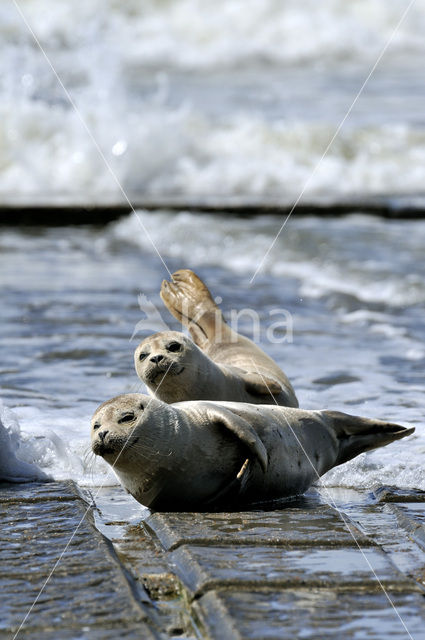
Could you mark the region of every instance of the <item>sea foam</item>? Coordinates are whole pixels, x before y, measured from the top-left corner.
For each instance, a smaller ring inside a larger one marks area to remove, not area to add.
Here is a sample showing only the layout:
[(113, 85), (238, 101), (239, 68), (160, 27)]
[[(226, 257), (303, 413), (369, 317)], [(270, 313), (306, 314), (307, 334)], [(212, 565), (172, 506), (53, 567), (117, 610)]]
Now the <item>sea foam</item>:
[(19, 424), (13, 412), (9, 409), (0, 401), (0, 481), (15, 483), (21, 483), (35, 481), (47, 481), (49, 478), (35, 463), (23, 460), (19, 456), (22, 442)]
[(403, 0), (361, 0), (353, 4), (338, 0), (281, 3), (277, 0), (238, 0), (125, 3), (103, 0), (69, 5), (51, 0), (22, 1), (21, 8), (77, 108), (78, 116), (12, 2), (0, 6), (0, 37), (3, 43), (0, 71), (2, 98), (0, 110), (0, 196), (13, 198), (15, 192), (46, 198), (58, 192), (91, 201), (101, 197), (117, 198), (121, 192), (99, 154), (99, 148), (126, 191), (135, 196), (181, 195), (186, 197), (233, 196), (292, 200), (305, 188), (305, 196), (313, 199), (324, 194), (340, 198), (350, 195), (414, 194), (422, 192), (425, 162), (422, 94), (418, 85), (424, 54), (425, 11), (421, 3), (415, 3), (386, 51), (368, 85), (325, 158), (323, 154), (382, 49), (388, 41), (405, 8)]

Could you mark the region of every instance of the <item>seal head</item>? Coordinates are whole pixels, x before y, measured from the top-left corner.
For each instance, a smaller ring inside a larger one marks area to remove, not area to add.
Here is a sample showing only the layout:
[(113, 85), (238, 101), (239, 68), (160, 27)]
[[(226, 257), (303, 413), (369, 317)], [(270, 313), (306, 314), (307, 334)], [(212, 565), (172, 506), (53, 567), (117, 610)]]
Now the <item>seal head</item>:
[(115, 465), (121, 457), (123, 463), (129, 456), (132, 448), (138, 443), (140, 435), (136, 433), (136, 428), (143, 417), (145, 409), (150, 402), (155, 402), (151, 397), (138, 394), (120, 395), (104, 403), (96, 410), (91, 423), (91, 433), (92, 449), (95, 454), (101, 456), (111, 465)]
[(183, 333), (172, 331), (164, 331), (150, 336), (143, 340), (135, 350), (134, 361), (137, 374), (146, 385), (152, 394), (169, 403), (186, 400), (190, 389), (192, 398), (200, 397), (196, 390), (197, 380), (204, 379), (206, 371), (216, 367), (202, 351), (187, 337)]

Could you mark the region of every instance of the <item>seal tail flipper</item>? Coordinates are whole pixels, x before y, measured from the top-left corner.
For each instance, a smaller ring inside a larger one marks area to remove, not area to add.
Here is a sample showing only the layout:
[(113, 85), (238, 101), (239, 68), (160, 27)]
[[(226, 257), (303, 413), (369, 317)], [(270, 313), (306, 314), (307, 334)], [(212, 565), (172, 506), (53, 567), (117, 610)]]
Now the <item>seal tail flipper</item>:
[(350, 460), (361, 453), (383, 446), (412, 434), (416, 430), (413, 428), (407, 428), (394, 423), (389, 422), (376, 419), (371, 419), (345, 414), (341, 412), (331, 411), (323, 411), (327, 418), (332, 420), (336, 436), (339, 442), (339, 450), (335, 466)]

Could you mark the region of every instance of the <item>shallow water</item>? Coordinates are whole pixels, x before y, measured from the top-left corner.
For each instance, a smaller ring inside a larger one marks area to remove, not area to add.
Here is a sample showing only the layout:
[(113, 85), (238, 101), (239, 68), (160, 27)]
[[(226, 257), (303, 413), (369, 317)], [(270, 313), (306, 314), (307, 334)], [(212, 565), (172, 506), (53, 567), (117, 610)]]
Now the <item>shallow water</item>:
[[(142, 221), (171, 271), (184, 267), (194, 268), (223, 301), (221, 306), (232, 323), (240, 312), (238, 330), (259, 340), (265, 350), (282, 366), (292, 382), (303, 408), (329, 408), (366, 416), (385, 418), (416, 427), (416, 433), (407, 439), (361, 457), (327, 474), (323, 480), (326, 485), (369, 487), (378, 482), (425, 489), (423, 412), (425, 348), (425, 286), (424, 271), (425, 221), (389, 221), (357, 215), (336, 219), (292, 216), (253, 284), (250, 280), (280, 225), (280, 219), (265, 216), (247, 219), (165, 212), (138, 212), (106, 227), (29, 230), (2, 229), (0, 233), (0, 270), (3, 295), (1, 345), (1, 390), (6, 409), (2, 410), (3, 422), (13, 430), (13, 443), (20, 458), (36, 464), (56, 479), (72, 477), (82, 485), (115, 484), (116, 480), (103, 463), (89, 454), (89, 420), (95, 408), (104, 400), (124, 392), (143, 390), (133, 370), (133, 350), (143, 336), (167, 327), (179, 330), (179, 325), (164, 308), (157, 291), (167, 273), (143, 231)], [(271, 332), (272, 325), (283, 318), (283, 311), (291, 313), (284, 330)], [(250, 307), (258, 312), (261, 323), (258, 336), (250, 314), (241, 311)], [(7, 409), (12, 409), (19, 423), (14, 425)]]

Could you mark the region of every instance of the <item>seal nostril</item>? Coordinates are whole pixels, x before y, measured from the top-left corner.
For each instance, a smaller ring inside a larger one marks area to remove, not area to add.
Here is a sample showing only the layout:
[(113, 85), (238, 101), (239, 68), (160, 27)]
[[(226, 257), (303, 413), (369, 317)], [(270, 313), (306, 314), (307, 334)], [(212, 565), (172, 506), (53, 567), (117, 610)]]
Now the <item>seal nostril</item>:
[(103, 430), (105, 431), (100, 431), (98, 434), (98, 436), (102, 442), (104, 442), (106, 435), (110, 432), (107, 430)]
[(157, 355), (150, 358), (150, 360), (151, 362), (156, 363), (160, 362), (163, 358), (165, 356), (161, 355)]

